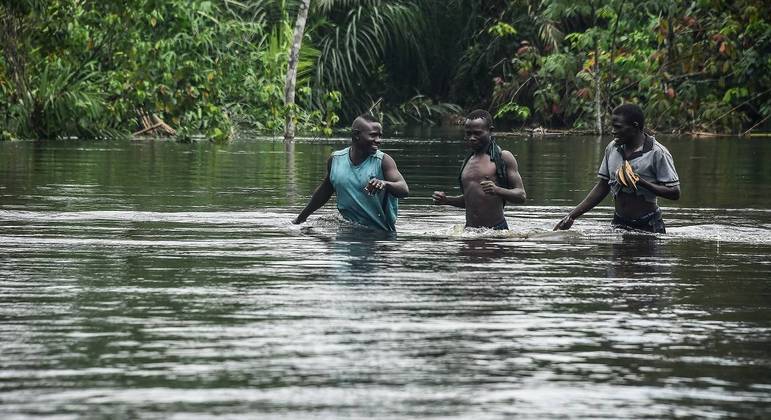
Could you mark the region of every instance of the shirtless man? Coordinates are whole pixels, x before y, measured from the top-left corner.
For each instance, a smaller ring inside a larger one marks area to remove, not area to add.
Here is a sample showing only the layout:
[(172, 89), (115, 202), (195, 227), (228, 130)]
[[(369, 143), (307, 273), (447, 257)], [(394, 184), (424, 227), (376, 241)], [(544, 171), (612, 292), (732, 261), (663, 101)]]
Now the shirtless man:
[[(644, 116), (640, 107), (633, 104), (623, 104), (612, 111), (612, 133), (615, 138), (606, 148), (598, 173), (598, 182), (583, 201), (572, 210), (555, 226), (553, 230), (565, 230), (570, 228), (574, 221), (600, 203), (611, 192), (615, 202), (615, 213), (612, 223), (614, 227), (630, 230), (640, 230), (655, 233), (665, 233), (665, 225), (657, 201), (657, 196), (672, 200), (678, 200), (680, 196), (679, 178), (670, 152), (653, 137), (644, 132)], [(628, 161), (639, 180), (631, 182), (635, 185), (626, 186), (618, 179), (617, 170)]]
[(456, 196), (447, 196), (445, 192), (435, 191), (432, 197), (435, 204), (465, 208), (466, 227), (478, 228), (482, 227), (500, 230), (508, 230), (508, 225), (504, 216), (504, 207), (506, 203), (525, 203), (526, 194), (515, 157), (509, 151), (503, 150), (495, 143), (491, 133), (493, 128), (491, 115), (485, 110), (474, 110), (465, 119), (465, 144), (472, 151), (462, 165), (459, 178), (462, 195)]

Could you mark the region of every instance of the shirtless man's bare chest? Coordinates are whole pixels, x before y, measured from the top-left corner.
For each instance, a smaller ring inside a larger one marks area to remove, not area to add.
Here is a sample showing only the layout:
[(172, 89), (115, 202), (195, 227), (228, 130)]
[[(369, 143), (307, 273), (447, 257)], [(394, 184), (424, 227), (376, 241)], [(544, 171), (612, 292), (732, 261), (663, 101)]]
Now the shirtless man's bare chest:
[(485, 193), (480, 184), (483, 181), (496, 181), (496, 167), (494, 162), (490, 160), (490, 156), (486, 154), (476, 155), (476, 154), (469, 159), (463, 170), (461, 178), (465, 203), (467, 226), (471, 227), (492, 226), (497, 224), (504, 219), (504, 202), (499, 196)]

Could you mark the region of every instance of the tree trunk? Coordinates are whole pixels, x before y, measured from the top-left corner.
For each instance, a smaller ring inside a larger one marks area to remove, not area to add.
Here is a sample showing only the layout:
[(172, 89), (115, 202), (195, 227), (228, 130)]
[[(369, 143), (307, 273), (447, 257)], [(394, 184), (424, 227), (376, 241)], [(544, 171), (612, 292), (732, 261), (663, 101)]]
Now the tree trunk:
[(603, 134), (602, 123), (602, 90), (600, 73), (599, 54), (599, 48), (597, 43), (595, 43), (595, 67), (594, 71), (595, 89), (595, 102), (596, 124), (596, 130), (597, 134), (601, 136)]
[(611, 81), (613, 78), (613, 69), (615, 58), (616, 37), (620, 20), (625, 2), (625, 0), (620, 3), (616, 13), (616, 19), (611, 37), (610, 54), (610, 58), (607, 72), (606, 73), (606, 79), (605, 88), (606, 96), (605, 109), (608, 111), (612, 110), (612, 106), (610, 103), (612, 94), (610, 89)]
[(285, 91), (286, 119), (284, 135), (285, 141), (293, 141), (295, 134), (295, 125), (294, 121), (295, 115), (294, 111), (296, 76), (300, 50), (310, 4), (310, 0), (302, 0), (298, 13), (295, 26), (292, 44), (290, 49), (288, 66), (285, 85)]
[[(596, 130), (596, 132), (600, 137), (603, 133), (602, 126), (602, 97), (601, 92), (602, 90), (600, 68), (600, 54), (599, 41), (595, 33), (594, 46), (594, 60), (595, 58), (594, 69), (595, 95)], [(592, 9), (592, 16), (593, 26), (597, 27), (597, 17), (594, 2), (591, 3)]]

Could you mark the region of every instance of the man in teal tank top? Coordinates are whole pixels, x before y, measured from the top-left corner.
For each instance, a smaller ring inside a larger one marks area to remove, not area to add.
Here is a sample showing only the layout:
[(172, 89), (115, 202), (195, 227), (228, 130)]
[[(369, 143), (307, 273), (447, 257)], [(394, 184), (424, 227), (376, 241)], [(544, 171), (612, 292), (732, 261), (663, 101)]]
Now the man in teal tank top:
[(355, 119), (352, 125), (352, 141), (349, 147), (332, 153), (327, 162), (327, 175), (313, 194), (309, 202), (293, 222), (295, 224), (303, 223), (310, 215), (326, 203), (334, 193), (337, 198), (337, 207), (341, 215), (347, 220), (366, 226), (386, 231), (394, 231), (398, 210), (398, 198), (408, 197), (409, 191), (408, 185), (399, 171), (393, 158), (379, 149), (382, 141), (382, 127), (379, 121), (367, 114)]

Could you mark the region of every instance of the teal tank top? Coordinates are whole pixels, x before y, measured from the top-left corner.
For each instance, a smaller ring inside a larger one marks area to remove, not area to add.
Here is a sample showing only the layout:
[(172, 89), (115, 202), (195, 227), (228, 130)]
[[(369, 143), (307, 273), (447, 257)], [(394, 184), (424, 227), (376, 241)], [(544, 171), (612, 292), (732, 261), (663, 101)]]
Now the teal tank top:
[(398, 212), (398, 199), (386, 191), (380, 191), (373, 195), (369, 195), (364, 188), (371, 178), (383, 179), (382, 161), (384, 153), (379, 150), (358, 165), (353, 165), (349, 156), (350, 147), (332, 153), (332, 161), (330, 171), (330, 180), (335, 191), (338, 210), (345, 219), (357, 223), (382, 230), (396, 232), (395, 225)]

